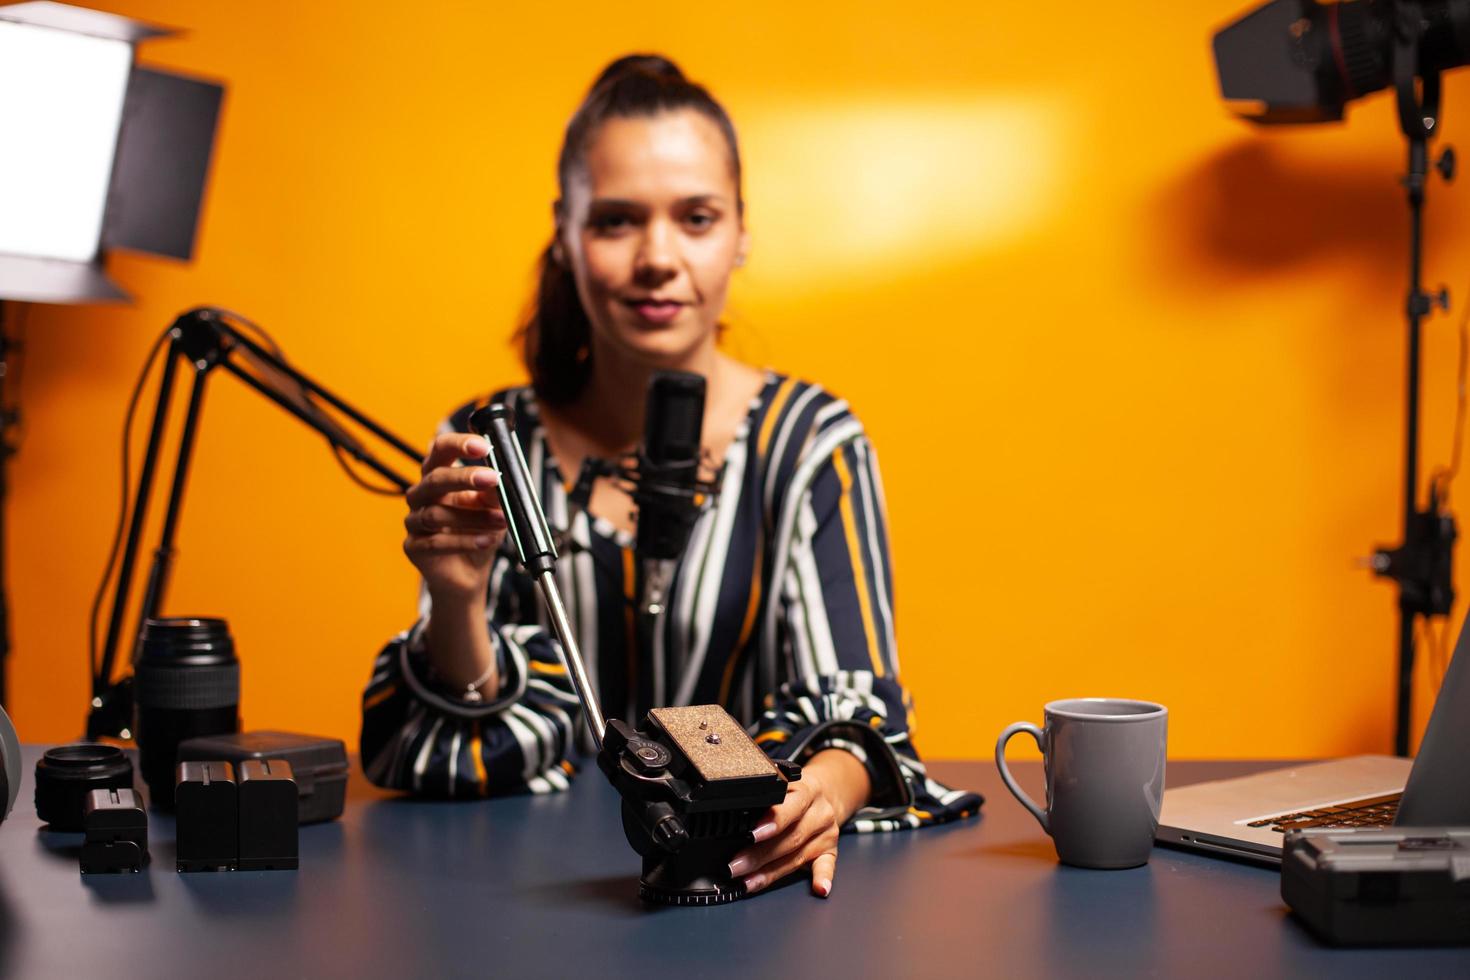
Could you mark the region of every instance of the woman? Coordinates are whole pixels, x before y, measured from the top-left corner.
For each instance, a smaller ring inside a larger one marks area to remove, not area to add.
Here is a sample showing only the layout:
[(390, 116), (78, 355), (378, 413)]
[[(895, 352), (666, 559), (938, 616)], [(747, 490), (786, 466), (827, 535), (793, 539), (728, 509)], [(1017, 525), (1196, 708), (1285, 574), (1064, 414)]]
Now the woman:
[[(748, 725), (766, 751), (802, 761), (803, 776), (752, 834), (756, 842), (731, 863), (752, 892), (810, 864), (814, 894), (831, 893), (839, 830), (884, 830), (940, 822), (977, 812), (980, 798), (930, 781), (909, 740), (910, 700), (898, 680), (884, 511), (874, 452), (846, 404), (815, 385), (753, 369), (716, 347), (728, 284), (747, 252), (738, 143), (724, 108), (664, 58), (632, 55), (608, 66), (571, 120), (560, 157), (554, 238), (544, 254), (535, 308), (523, 335), (531, 385), (491, 395), (515, 410), (518, 435), (551, 523), (570, 532), (558, 573), (585, 660), (608, 715), (637, 722), (651, 706), (718, 702)], [(568, 755), (580, 732), (577, 705), (532, 586), (510, 558), (492, 470), (458, 464), (485, 455), (485, 441), (466, 432), (471, 403), (451, 415), (430, 449), (422, 481), (409, 491), (404, 551), (424, 577), (422, 616), (380, 654), (365, 695), (361, 751), (365, 771), (378, 784), (442, 797), (561, 789), (573, 771)], [(584, 503), (568, 492), (586, 459), (616, 459), (640, 440), (648, 378), (655, 369), (691, 370), (707, 378), (704, 448), (724, 466), (718, 501), (702, 517), (676, 569), (651, 650), (635, 641), (632, 501), (612, 480), (598, 478)]]

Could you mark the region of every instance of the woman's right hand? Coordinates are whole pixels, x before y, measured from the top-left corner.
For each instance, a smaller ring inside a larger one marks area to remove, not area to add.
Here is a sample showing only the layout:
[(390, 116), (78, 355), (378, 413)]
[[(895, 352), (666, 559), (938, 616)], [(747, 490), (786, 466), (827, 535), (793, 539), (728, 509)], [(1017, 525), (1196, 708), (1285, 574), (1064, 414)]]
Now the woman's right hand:
[(455, 466), (456, 460), (484, 458), (490, 448), (482, 437), (465, 433), (445, 433), (435, 439), (422, 465), (422, 479), (405, 493), (409, 511), (404, 520), (407, 536), (403, 544), (404, 552), (419, 571), (432, 598), (484, 602), (494, 554), (506, 532), (507, 523), (497, 490), (498, 474), (487, 466)]

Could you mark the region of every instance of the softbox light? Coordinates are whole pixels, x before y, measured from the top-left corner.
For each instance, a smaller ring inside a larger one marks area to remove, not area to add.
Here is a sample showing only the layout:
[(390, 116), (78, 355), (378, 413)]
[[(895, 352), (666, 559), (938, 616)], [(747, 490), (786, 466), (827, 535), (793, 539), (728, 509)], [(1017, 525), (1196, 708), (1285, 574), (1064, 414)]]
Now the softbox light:
[(223, 90), (212, 82), (134, 65), (136, 43), (174, 32), (111, 14), (53, 2), (25, 2), (0, 7), (0, 188), (0, 299), (54, 303), (78, 303), (128, 299), (127, 294), (104, 275), (105, 252), (115, 248), (190, 259)]

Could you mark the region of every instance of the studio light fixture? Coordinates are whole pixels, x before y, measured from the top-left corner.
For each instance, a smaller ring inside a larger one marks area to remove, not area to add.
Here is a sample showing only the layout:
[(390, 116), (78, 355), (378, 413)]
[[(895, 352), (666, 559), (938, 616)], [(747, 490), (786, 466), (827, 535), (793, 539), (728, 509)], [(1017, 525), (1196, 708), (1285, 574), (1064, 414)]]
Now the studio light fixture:
[(212, 82), (135, 65), (136, 44), (175, 32), (104, 12), (51, 2), (23, 2), (0, 7), (0, 128), (5, 148), (0, 163), (0, 299), (60, 304), (128, 300), (128, 294), (106, 276), (102, 262), (110, 249), (126, 249), (186, 260), (192, 257), (195, 233), (224, 88)]

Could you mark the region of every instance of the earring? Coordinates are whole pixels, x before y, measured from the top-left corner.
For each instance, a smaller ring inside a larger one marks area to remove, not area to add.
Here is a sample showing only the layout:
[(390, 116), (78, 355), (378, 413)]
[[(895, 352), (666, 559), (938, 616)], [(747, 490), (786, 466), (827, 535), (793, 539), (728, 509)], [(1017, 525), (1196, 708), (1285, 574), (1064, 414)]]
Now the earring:
[(552, 261), (559, 266), (565, 266), (566, 264), (564, 251), (560, 243), (560, 241), (552, 245), (551, 252)]

